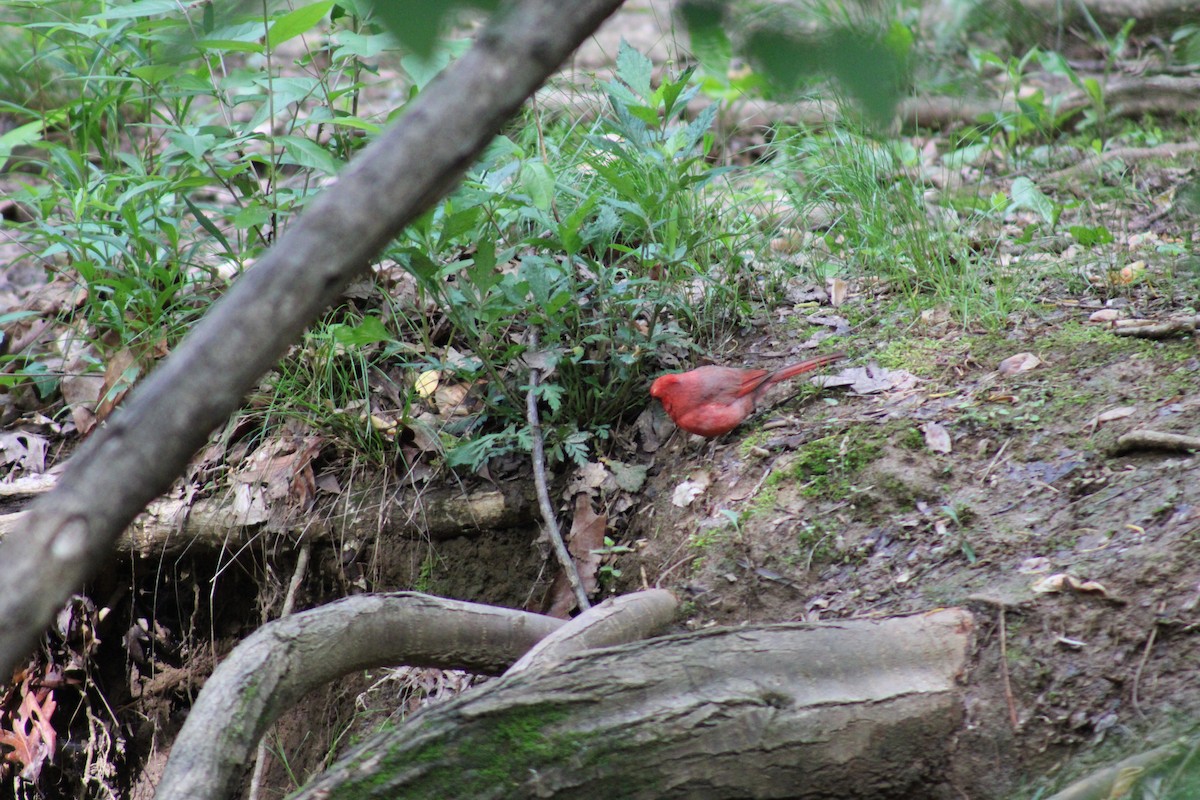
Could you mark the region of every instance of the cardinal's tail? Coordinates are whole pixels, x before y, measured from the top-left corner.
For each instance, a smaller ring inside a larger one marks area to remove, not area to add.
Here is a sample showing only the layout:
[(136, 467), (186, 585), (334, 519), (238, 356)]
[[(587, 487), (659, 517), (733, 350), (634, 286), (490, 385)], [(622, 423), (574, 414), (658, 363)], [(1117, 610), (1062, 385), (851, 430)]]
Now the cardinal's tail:
[(827, 364), (841, 359), (845, 357), (844, 353), (839, 352), (826, 355), (818, 356), (776, 371), (770, 374), (762, 385), (763, 389), (776, 383), (806, 372), (814, 370)]

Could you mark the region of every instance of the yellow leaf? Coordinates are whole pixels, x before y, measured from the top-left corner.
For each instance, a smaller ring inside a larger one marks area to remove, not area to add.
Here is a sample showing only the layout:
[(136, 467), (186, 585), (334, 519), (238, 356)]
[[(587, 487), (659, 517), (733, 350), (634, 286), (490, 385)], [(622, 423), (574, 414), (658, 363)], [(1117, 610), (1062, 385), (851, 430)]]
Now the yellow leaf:
[(440, 373), (436, 370), (427, 370), (419, 375), (415, 383), (415, 389), (418, 395), (422, 398), (429, 398), (436, 390), (440, 382)]

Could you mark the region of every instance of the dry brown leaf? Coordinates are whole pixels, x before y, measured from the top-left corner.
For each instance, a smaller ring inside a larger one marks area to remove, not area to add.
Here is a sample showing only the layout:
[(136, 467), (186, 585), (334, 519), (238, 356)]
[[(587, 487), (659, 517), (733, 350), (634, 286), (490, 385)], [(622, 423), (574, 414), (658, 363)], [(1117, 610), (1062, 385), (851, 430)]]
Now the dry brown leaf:
[(611, 474), (604, 464), (597, 462), (589, 462), (579, 466), (568, 480), (566, 496), (573, 497), (581, 493), (586, 493), (590, 496), (595, 496), (607, 480), (615, 487), (615, 482), (611, 480)]
[(0, 433), (0, 463), (7, 465), (14, 464), (26, 473), (34, 473), (39, 474), (45, 471), (45, 460), (47, 445), (47, 440), (43, 437), (21, 431), (6, 431)]
[(1031, 590), (1036, 593), (1059, 593), (1072, 592), (1092, 594), (1096, 594), (1107, 599), (1113, 599), (1108, 590), (1098, 582), (1089, 580), (1085, 581), (1065, 573), (1056, 573), (1040, 580), (1033, 584)]
[(452, 384), (443, 382), (439, 384), (433, 394), (433, 401), (439, 414), (464, 416), (470, 412), (465, 403), (471, 385), (464, 383)]
[(96, 422), (104, 421), (124, 398), (139, 376), (141, 369), (137, 359), (131, 350), (123, 348), (109, 358), (95, 411)]
[(946, 454), (950, 453), (952, 449), (952, 443), (950, 435), (946, 428), (938, 422), (931, 421), (924, 424), (921, 429), (924, 435), (926, 446), (931, 450), (935, 452)]
[(810, 383), (826, 388), (841, 386), (848, 386), (857, 394), (870, 394), (888, 391), (902, 391), (914, 387), (917, 381), (916, 376), (904, 370), (890, 370), (873, 364), (866, 367), (856, 367), (844, 369), (835, 375), (819, 375), (812, 378)]
[(848, 282), (839, 278), (833, 277), (828, 280), (828, 287), (830, 300), (830, 304), (834, 307), (839, 307), (845, 303), (848, 298), (849, 286)]
[(575, 508), (569, 540), (568, 549), (575, 563), (583, 588), (588, 595), (594, 594), (598, 588), (597, 573), (602, 557), (594, 552), (603, 548), (607, 521), (606, 515), (594, 513), (589, 496), (582, 493), (575, 497)]
[(689, 475), (689, 478), (676, 486), (672, 495), (672, 504), (678, 507), (687, 507), (698, 497), (704, 493), (711, 484), (711, 478), (707, 472), (701, 471), (695, 471)]
[(1109, 323), (1117, 321), (1121, 316), (1122, 312), (1118, 309), (1111, 308), (1107, 308), (1093, 312), (1088, 318), (1088, 322), (1099, 323)]
[(321, 437), (309, 436), (274, 440), (263, 445), (250, 456), (244, 466), (232, 475), (233, 482), (262, 489), (264, 498), (269, 501), (288, 499), (301, 508), (307, 507), (316, 494), (316, 483), (311, 464), (319, 454), (324, 442)]
[(65, 366), (66, 374), (60, 382), (60, 392), (72, 415), (76, 428), (80, 435), (85, 436), (93, 429), (97, 422), (94, 411), (104, 388), (104, 377), (97, 375), (84, 373), (87, 365), (81, 360), (76, 360)]
[(1022, 373), (1033, 369), (1043, 363), (1039, 358), (1031, 353), (1026, 352), (1014, 355), (1005, 359), (999, 364), (998, 369), (999, 373), (1003, 375), (1012, 375)]
[(604, 463), (608, 466), (612, 473), (618, 487), (627, 492), (639, 492), (647, 479), (647, 467), (640, 465), (632, 465), (612, 459), (604, 459)]
[(1113, 408), (1100, 413), (1086, 423), (1086, 427), (1093, 428), (1103, 423), (1110, 422), (1129, 417), (1138, 411), (1136, 407), (1129, 406)]
[(88, 293), (82, 281), (59, 278), (32, 292), (23, 305), (23, 310), (32, 310), (44, 315), (56, 315), (65, 310), (71, 310), (77, 308), (86, 300)]
[(56, 748), (56, 734), (50, 720), (56, 706), (52, 690), (31, 691), (26, 686), (26, 692), (19, 707), (17, 718), (12, 720), (8, 730), (0, 729), (0, 744), (14, 749), (3, 756), (5, 760), (21, 767), (21, 778), (27, 781), (36, 781), (44, 764), (52, 757)]
[[(596, 575), (601, 557), (591, 551), (602, 549), (604, 545), (604, 537), (607, 521), (605, 516), (596, 514), (592, 511), (590, 499), (586, 493), (579, 493), (575, 499), (575, 510), (571, 531), (567, 537), (567, 548), (575, 564), (584, 591), (590, 596), (598, 586)], [(543, 603), (544, 613), (555, 618), (567, 619), (577, 604), (575, 595), (563, 571), (558, 570)]]

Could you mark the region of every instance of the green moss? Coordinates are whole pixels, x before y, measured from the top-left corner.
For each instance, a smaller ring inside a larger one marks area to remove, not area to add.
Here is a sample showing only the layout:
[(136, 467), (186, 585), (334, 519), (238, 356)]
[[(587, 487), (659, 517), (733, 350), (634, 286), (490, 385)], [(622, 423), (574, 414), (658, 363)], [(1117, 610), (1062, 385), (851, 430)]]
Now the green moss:
[(937, 371), (938, 360), (944, 355), (945, 345), (940, 340), (920, 337), (899, 337), (889, 342), (882, 348), (873, 353), (875, 360), (882, 366), (888, 369), (903, 369), (918, 375), (928, 376)]
[(897, 446), (907, 450), (920, 452), (925, 450), (925, 443), (923, 433), (915, 426), (906, 424), (895, 440)]
[(879, 456), (882, 450), (883, 438), (881, 433), (865, 426), (853, 426), (843, 433), (816, 440), (805, 445), (798, 451), (796, 459), (785, 469), (772, 473), (766, 483), (768, 487), (775, 487), (785, 483), (803, 483), (802, 495), (837, 500), (847, 495), (851, 488), (850, 481), (860, 470)]
[[(451, 740), (441, 737), (435, 742), (397, 750), (382, 757), (385, 763), (372, 768), (374, 775), (359, 782), (349, 782), (340, 787), (347, 797), (395, 796), (395, 777), (421, 772), (406, 797), (436, 798), (511, 795), (527, 786), (531, 776), (538, 770), (570, 762), (573, 769), (586, 769), (590, 766), (602, 766), (612, 749), (596, 745), (588, 735), (553, 730), (570, 716), (570, 711), (546, 703), (523, 708), (511, 708), (468, 726), (467, 732)], [(376, 751), (362, 754), (361, 759), (378, 759), (380, 755)]]

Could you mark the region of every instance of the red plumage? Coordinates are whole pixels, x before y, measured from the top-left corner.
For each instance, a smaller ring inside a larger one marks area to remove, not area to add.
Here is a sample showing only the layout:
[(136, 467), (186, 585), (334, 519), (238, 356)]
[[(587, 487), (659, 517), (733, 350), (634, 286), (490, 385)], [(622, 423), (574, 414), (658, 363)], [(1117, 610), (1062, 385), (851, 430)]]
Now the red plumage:
[(715, 366), (705, 366), (687, 372), (662, 375), (653, 382), (649, 393), (660, 400), (665, 410), (681, 429), (707, 437), (715, 437), (730, 431), (752, 414), (769, 387), (781, 381), (815, 369), (844, 357), (843, 352), (816, 357), (772, 372), (762, 369), (743, 369)]

